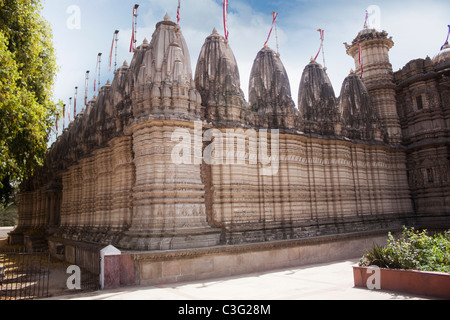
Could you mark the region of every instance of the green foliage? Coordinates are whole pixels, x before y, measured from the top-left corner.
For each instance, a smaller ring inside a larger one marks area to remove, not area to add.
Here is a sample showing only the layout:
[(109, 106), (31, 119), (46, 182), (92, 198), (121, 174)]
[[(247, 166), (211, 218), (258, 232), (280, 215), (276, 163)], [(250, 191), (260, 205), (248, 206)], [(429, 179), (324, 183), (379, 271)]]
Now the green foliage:
[(389, 232), (387, 245), (383, 247), (376, 245), (370, 250), (365, 253), (361, 259), (359, 265), (364, 266), (376, 265), (382, 268), (399, 269), (410, 269), (426, 271), (434, 271), (450, 273), (450, 230), (443, 233), (439, 233), (432, 236), (428, 235), (426, 230), (418, 231), (413, 228), (409, 229), (404, 227), (402, 234), (397, 240)]
[(52, 101), (52, 91), (56, 70), (56, 63), (50, 27), (40, 14), (41, 7), (40, 1), (18, 0), (0, 0), (0, 193), (0, 200), (4, 206), (10, 201), (18, 182), (27, 176), (32, 174), (37, 165), (41, 165), (43, 157), (46, 151), (48, 139), (54, 124), (56, 106)]
[(12, 205), (7, 208), (8, 209), (0, 210), (0, 227), (9, 227), (17, 225), (18, 219), (18, 210), (17, 206), (13, 205)]

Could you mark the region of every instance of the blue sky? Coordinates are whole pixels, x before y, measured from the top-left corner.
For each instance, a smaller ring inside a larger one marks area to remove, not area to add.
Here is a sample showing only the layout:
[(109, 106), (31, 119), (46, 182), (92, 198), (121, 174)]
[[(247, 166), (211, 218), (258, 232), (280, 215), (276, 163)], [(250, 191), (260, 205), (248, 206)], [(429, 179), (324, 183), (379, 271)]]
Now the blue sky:
[[(379, 9), (379, 26), (393, 37), (395, 44), (389, 55), (395, 72), (411, 60), (436, 55), (445, 39), (450, 21), (450, 0), (421, 1), (351, 1), (343, 0), (331, 1), (279, 0), (275, 1), (247, 0), (229, 0), (229, 43), (236, 57), (240, 71), (241, 87), (248, 98), (248, 81), (254, 58), (265, 42), (272, 23), (272, 11), (278, 12), (278, 36), (281, 59), (288, 73), (294, 102), (297, 103), (298, 88), (302, 72), (312, 56), (316, 54), (320, 44), (318, 28), (326, 30), (324, 46), (327, 71), (333, 85), (336, 96), (340, 93), (342, 82), (354, 65), (353, 59), (346, 55), (343, 43), (352, 41), (363, 26), (367, 7), (376, 5)], [(108, 60), (114, 31), (119, 29), (118, 56), (118, 67), (124, 60), (131, 61), (132, 55), (129, 51), (132, 22), (132, 9), (135, 3), (140, 4), (139, 11), (137, 38), (139, 46), (145, 37), (150, 40), (156, 24), (168, 13), (172, 21), (176, 21), (177, 0), (44, 0), (43, 15), (53, 28), (54, 40), (60, 69), (54, 91), (54, 100), (62, 100), (68, 104), (75, 91), (75, 86), (79, 87), (79, 106), (84, 96), (85, 71), (91, 70), (89, 100), (93, 95), (93, 80), (98, 52), (103, 54), (101, 74), (101, 85), (113, 80), (113, 74), (108, 72)], [(199, 53), (206, 37), (211, 34), (214, 27), (223, 35), (222, 0), (181, 0), (181, 29), (189, 48), (193, 73)], [(268, 46), (276, 50), (274, 32)], [(317, 61), (322, 63), (322, 55)]]

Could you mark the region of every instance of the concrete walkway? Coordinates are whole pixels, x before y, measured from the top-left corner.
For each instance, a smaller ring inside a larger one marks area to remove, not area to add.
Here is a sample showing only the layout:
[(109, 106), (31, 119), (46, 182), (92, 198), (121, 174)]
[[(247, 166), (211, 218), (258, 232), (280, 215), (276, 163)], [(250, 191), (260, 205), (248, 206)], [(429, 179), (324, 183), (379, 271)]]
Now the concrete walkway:
[(373, 290), (354, 288), (352, 266), (357, 264), (358, 259), (354, 259), (324, 264), (307, 266), (246, 275), (242, 276), (217, 279), (206, 281), (146, 287), (130, 287), (113, 290), (104, 291), (53, 298), (52, 300), (232, 300), (361, 300), (426, 299), (430, 298), (386, 291)]
[(0, 227), (0, 239), (3, 239), (8, 237), (8, 233), (14, 230), (14, 227)]

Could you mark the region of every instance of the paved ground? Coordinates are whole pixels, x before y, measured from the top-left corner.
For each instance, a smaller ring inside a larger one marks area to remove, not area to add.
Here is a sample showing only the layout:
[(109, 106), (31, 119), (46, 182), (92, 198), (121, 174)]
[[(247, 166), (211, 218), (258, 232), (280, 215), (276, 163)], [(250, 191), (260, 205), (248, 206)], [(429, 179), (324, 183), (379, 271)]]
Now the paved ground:
[(7, 238), (7, 234), (15, 228), (11, 227), (0, 227), (0, 239)]
[[(113, 290), (109, 290), (55, 297), (48, 300), (262, 300), (396, 300), (420, 300), (433, 298), (417, 296), (395, 292), (354, 288), (352, 266), (357, 264), (358, 258), (324, 264), (314, 265), (257, 273), (240, 276), (216, 279), (205, 281), (143, 287), (130, 287)], [(0, 239), (5, 238), (12, 228), (0, 228)]]
[(195, 282), (147, 287), (133, 287), (83, 294), (52, 298), (63, 300), (203, 300), (330, 300), (359, 300), (426, 299), (430, 298), (385, 291), (376, 291), (365, 289), (354, 288), (352, 266), (357, 264), (358, 259), (342, 261), (332, 263), (279, 270), (265, 273), (257, 273), (244, 276), (216, 279), (208, 281)]

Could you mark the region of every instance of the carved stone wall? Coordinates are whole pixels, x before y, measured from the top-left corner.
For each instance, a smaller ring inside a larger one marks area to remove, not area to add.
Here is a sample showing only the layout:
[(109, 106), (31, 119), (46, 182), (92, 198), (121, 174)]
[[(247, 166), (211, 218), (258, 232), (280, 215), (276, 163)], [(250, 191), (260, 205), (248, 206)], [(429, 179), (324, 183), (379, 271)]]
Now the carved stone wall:
[[(371, 97), (372, 103), (382, 124), (383, 128), (387, 133), (386, 142), (393, 144), (400, 144), (401, 140), (401, 130), (396, 108), (396, 98), (395, 85), (393, 82), (393, 75), (392, 66), (389, 60), (389, 51), (395, 44), (385, 31), (379, 32), (374, 29), (363, 29), (353, 41), (351, 45), (345, 43), (347, 52), (355, 61), (356, 74), (362, 74), (363, 81), (367, 88)], [(361, 55), (362, 69), (360, 62)]]
[(429, 58), (412, 60), (399, 71), (394, 74), (397, 87), (397, 107), (403, 134), (403, 142), (407, 149), (407, 163), (409, 184), (419, 222), (423, 225), (442, 225), (447, 223), (450, 210), (450, 102), (449, 59), (444, 59), (433, 61)]
[[(336, 98), (325, 70), (314, 61), (307, 65), (300, 84), (299, 109), (295, 109), (286, 72), (279, 56), (267, 47), (258, 53), (253, 66), (247, 103), (241, 90), (238, 67), (229, 43), (215, 31), (207, 38), (199, 56), (195, 75), (192, 74), (188, 49), (179, 26), (166, 17), (157, 26), (150, 42), (146, 40), (134, 52), (133, 60), (117, 70), (112, 83), (107, 83), (50, 148), (44, 165), (34, 176), (23, 182), (18, 199), (20, 221), (14, 235), (37, 233), (56, 243), (75, 242), (106, 245), (110, 244), (128, 250), (159, 250), (210, 247), (218, 245), (300, 238), (394, 228), (413, 223), (416, 216), (414, 210), (428, 204), (421, 199), (436, 200), (442, 217), (448, 216), (444, 194), (448, 185), (448, 162), (444, 161), (449, 141), (425, 148), (410, 148), (409, 142), (423, 135), (409, 119), (411, 113), (402, 111), (410, 102), (408, 90), (430, 90), (432, 99), (448, 100), (448, 78), (443, 77), (423, 85), (403, 83), (398, 74), (395, 87), (386, 57), (390, 42), (383, 34), (373, 49), (383, 46), (379, 54), (383, 61), (379, 70), (372, 63), (365, 82), (352, 73), (343, 83), (340, 97)], [(429, 173), (428, 168), (438, 171), (432, 186), (414, 188), (414, 181), (420, 180), (419, 171)], [(397, 108), (391, 106), (397, 95), (404, 140), (404, 146), (397, 144)], [(436, 125), (449, 124), (445, 111), (431, 116)], [(360, 39), (368, 49), (373, 39)], [(449, 137), (436, 130), (437, 139)], [(432, 163), (416, 163), (431, 158)], [(415, 209), (411, 200), (411, 191), (415, 199)]]

